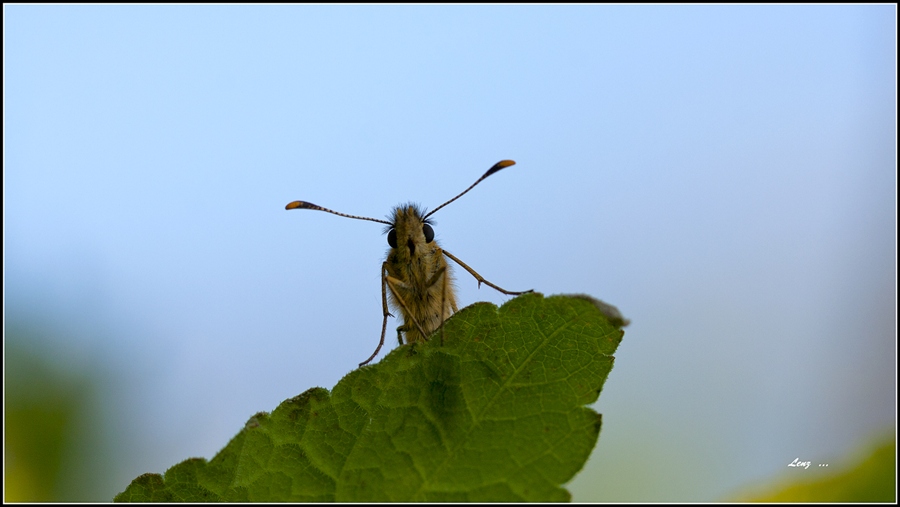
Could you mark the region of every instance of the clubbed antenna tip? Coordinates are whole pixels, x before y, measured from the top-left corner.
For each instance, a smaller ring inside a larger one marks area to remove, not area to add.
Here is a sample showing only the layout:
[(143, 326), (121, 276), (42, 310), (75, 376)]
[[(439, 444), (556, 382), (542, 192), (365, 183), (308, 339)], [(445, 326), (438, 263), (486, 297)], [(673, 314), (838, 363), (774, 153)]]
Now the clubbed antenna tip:
[(451, 203), (469, 191), (486, 178), (504, 168), (515, 164), (514, 160), (502, 160), (493, 166), (473, 184), (465, 190), (453, 198), (437, 207), (426, 215), (424, 218), (427, 218), (443, 207)]
[(298, 209), (310, 209), (322, 211), (334, 214), (340, 216), (354, 219), (371, 221), (391, 225), (391, 222), (383, 220), (360, 216), (351, 215), (338, 212), (304, 201), (292, 201), (285, 206), (285, 210)]

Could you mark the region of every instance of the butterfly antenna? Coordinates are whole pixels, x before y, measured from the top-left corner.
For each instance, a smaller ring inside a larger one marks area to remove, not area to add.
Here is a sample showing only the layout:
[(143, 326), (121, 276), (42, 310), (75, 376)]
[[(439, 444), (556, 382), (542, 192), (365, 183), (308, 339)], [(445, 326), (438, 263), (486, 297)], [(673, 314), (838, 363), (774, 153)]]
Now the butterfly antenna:
[(371, 221), (389, 225), (393, 225), (392, 223), (384, 220), (360, 216), (351, 215), (338, 212), (304, 201), (294, 201), (286, 205), (285, 210), (298, 209), (310, 209), (322, 211), (344, 217), (355, 219)]
[(490, 169), (468, 188), (453, 198), (442, 204), (427, 214), (424, 218), (427, 218), (440, 209), (456, 200), (469, 191), (486, 178), (504, 168), (511, 166), (516, 163), (512, 160), (503, 160), (493, 165)]

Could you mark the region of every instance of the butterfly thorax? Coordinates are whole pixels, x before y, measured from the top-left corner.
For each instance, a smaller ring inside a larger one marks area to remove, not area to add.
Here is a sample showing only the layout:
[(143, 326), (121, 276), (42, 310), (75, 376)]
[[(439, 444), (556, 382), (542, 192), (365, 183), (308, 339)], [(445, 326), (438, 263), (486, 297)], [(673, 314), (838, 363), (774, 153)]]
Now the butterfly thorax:
[[(422, 210), (412, 203), (394, 208), (389, 239), (391, 246), (385, 263), (388, 274), (402, 283), (392, 285), (388, 292), (390, 306), (403, 315), (404, 325), (400, 327), (406, 334), (406, 342), (424, 341), (426, 337), (422, 336), (413, 319), (417, 321), (428, 335), (457, 309), (449, 267), (436, 240), (430, 222), (424, 219)], [(399, 302), (397, 296), (401, 297), (405, 306)]]

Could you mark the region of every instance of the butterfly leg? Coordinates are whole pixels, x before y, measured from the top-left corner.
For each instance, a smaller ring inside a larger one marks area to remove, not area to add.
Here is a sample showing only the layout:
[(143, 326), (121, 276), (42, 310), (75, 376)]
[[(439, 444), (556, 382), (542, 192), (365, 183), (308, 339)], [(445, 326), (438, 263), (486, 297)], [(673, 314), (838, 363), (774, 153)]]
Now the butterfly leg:
[(445, 255), (458, 264), (473, 276), (478, 282), (480, 289), (481, 282), (507, 295), (518, 295), (533, 292), (533, 289), (519, 292), (508, 291), (488, 281), (463, 262), (445, 250), (442, 250), (444, 255)]

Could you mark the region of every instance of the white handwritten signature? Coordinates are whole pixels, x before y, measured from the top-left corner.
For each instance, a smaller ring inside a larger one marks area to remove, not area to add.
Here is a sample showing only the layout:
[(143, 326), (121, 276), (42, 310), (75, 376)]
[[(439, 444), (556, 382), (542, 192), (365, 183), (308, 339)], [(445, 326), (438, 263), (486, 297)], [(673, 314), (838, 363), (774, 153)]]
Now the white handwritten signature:
[[(801, 467), (805, 469), (809, 468), (812, 463), (811, 461), (800, 461), (800, 458), (794, 458), (794, 460), (787, 465), (790, 467)], [(818, 466), (822, 467), (826, 467), (829, 465), (823, 463)]]

